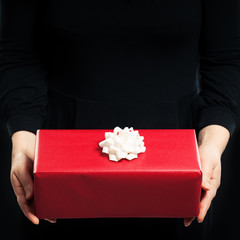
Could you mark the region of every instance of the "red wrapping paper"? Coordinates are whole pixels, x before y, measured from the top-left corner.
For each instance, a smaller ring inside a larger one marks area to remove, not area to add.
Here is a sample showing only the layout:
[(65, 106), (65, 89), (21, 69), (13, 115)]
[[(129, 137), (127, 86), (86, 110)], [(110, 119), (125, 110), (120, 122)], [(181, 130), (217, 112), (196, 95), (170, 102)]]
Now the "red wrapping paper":
[(198, 215), (199, 209), (202, 176), (196, 140), (195, 131), (191, 129), (183, 130), (152, 130), (140, 129), (139, 134), (144, 137), (146, 152), (138, 154), (138, 158), (130, 161), (125, 159), (115, 162), (110, 161), (107, 154), (102, 153), (102, 148), (98, 147), (99, 142), (105, 139), (104, 135), (107, 130), (37, 130), (37, 137), (34, 164), (34, 201), (37, 218), (95, 218), (118, 217), (193, 217)]

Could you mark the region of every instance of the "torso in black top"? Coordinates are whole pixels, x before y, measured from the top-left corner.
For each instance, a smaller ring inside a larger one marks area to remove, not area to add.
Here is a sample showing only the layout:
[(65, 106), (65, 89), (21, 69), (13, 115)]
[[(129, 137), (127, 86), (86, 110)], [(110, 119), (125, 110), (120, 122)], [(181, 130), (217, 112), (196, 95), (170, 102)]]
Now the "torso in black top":
[(201, 24), (201, 0), (166, 1), (79, 1), (69, 0), (63, 1), (52, 0), (46, 2), (41, 11), (39, 22), (43, 31), (37, 33), (42, 37), (37, 37), (38, 45), (41, 49), (43, 61), (48, 60), (50, 87), (80, 98), (92, 99), (108, 101), (157, 101), (165, 99), (174, 99), (188, 94), (196, 90), (199, 55), (199, 40)]
[(232, 134), (236, 126), (237, 109), (240, 94), (240, 5), (238, 0), (117, 0), (113, 1), (107, 0), (100, 1), (54, 0), (1, 0), (0, 63), (0, 105), (3, 111), (10, 134), (22, 129), (34, 132), (40, 127), (46, 114), (47, 98), (47, 82), (49, 88), (78, 99), (89, 100), (104, 103), (114, 102), (129, 103), (154, 103), (179, 100), (198, 90), (200, 76), (200, 93), (196, 102), (198, 116), (196, 128), (200, 129), (211, 124), (217, 124), (226, 127)]

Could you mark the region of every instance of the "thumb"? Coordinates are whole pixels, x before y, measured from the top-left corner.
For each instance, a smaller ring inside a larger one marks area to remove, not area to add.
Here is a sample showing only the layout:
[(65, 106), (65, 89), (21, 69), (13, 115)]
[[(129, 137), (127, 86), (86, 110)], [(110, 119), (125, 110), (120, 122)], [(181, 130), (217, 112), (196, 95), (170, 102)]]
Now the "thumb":
[(202, 187), (204, 190), (208, 190), (210, 189), (210, 185), (212, 174), (213, 169), (212, 168), (211, 164), (207, 161), (203, 161), (202, 164)]
[(33, 186), (33, 180), (31, 174), (28, 172), (27, 172), (23, 175), (22, 176), (22, 185), (24, 189), (26, 199), (29, 200), (33, 197), (33, 191), (34, 193)]
[[(12, 156), (11, 177), (13, 187), (16, 195), (24, 195), (25, 199), (30, 200), (33, 196), (33, 180), (32, 175), (33, 163), (31, 159), (27, 157), (25, 153), (19, 152), (13, 152)], [(22, 191), (19, 190), (22, 189)]]
[(32, 163), (31, 161), (27, 161), (25, 166), (21, 166), (23, 167), (18, 170), (18, 176), (17, 176), (24, 190), (25, 196), (26, 199), (29, 200), (33, 197), (34, 187), (32, 175)]

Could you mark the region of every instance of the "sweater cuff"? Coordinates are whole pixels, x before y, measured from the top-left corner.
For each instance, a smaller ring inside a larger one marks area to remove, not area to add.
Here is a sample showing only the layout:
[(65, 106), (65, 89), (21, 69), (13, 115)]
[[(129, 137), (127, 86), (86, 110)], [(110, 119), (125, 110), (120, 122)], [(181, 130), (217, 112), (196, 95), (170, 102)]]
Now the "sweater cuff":
[(31, 116), (25, 115), (23, 116), (19, 115), (15, 115), (17, 116), (12, 116), (7, 119), (6, 124), (7, 129), (10, 136), (11, 137), (15, 132), (20, 131), (22, 130), (31, 132), (35, 134), (36, 134), (37, 130), (41, 128), (43, 120), (42, 118), (38, 116), (34, 116), (30, 115)]
[(203, 128), (209, 125), (220, 125), (224, 127), (229, 131), (231, 136), (232, 136), (236, 128), (236, 118), (233, 113), (225, 109), (218, 108), (214, 107), (210, 107), (201, 111), (199, 115), (199, 118), (197, 126), (197, 130), (198, 132)]

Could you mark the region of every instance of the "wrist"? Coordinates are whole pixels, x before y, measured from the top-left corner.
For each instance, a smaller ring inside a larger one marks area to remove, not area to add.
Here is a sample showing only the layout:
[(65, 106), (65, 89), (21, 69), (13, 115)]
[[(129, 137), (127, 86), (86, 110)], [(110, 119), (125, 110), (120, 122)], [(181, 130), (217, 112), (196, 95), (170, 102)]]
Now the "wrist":
[(12, 140), (12, 151), (13, 155), (15, 154), (22, 153), (26, 154), (28, 156), (32, 159), (34, 158), (35, 142), (36, 135), (34, 133), (27, 131), (18, 131), (14, 133), (11, 138)]
[(210, 125), (206, 127), (205, 127), (199, 132), (198, 139), (198, 144), (199, 148), (210, 147), (218, 151), (220, 155), (222, 154), (226, 147), (230, 137), (230, 133), (229, 132), (225, 127), (218, 125)]

